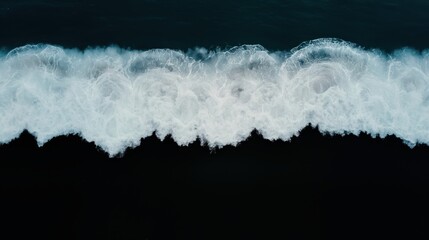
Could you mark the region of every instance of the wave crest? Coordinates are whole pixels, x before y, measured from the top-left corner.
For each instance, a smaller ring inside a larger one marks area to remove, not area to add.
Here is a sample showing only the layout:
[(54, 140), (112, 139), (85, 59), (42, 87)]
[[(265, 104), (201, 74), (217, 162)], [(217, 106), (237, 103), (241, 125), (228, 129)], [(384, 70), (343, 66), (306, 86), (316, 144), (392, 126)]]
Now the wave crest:
[(288, 140), (309, 124), (316, 126), (324, 133), (337, 134), (366, 132), (381, 137), (392, 134), (401, 138), (410, 146), (420, 143), (429, 144), (429, 52), (418, 53), (410, 49), (402, 49), (388, 55), (376, 50), (366, 50), (351, 43), (335, 39), (319, 39), (307, 42), (290, 51), (270, 52), (259, 45), (244, 45), (225, 50), (210, 50), (199, 47), (186, 52), (164, 49), (141, 51), (126, 50), (115, 47), (88, 49), (84, 51), (63, 48), (45, 44), (29, 45), (15, 49), (0, 58), (0, 143), (6, 143), (17, 137), (25, 128), (36, 137), (40, 146), (53, 137), (66, 134), (78, 134), (88, 141), (93, 142), (112, 156), (123, 152), (126, 148), (138, 145), (141, 139), (154, 133), (162, 139), (169, 135), (180, 145), (187, 145), (198, 138), (211, 147), (221, 147), (228, 144), (234, 145), (247, 138), (255, 128), (264, 138)]

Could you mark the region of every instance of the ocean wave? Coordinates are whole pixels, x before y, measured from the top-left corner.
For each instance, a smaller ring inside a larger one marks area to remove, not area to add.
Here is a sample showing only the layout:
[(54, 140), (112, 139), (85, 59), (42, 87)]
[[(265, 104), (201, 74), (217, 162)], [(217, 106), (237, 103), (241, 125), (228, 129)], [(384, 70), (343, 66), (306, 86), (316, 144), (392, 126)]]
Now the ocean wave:
[(19, 136), (22, 131), (27, 130), (35, 136), (40, 146), (58, 135), (78, 134), (84, 139), (95, 144), (112, 156), (122, 153), (129, 147), (140, 145), (140, 139), (155, 134), (161, 139), (169, 135), (180, 145), (186, 145), (198, 139), (210, 147), (221, 147), (225, 145), (235, 145), (247, 138), (253, 130), (257, 130), (264, 138), (272, 140), (279, 139), (287, 141), (307, 125), (317, 126), (322, 133), (333, 134), (357, 134), (364, 132), (377, 136), (396, 135), (411, 147), (418, 143), (429, 144), (429, 51), (420, 52), (405, 48), (387, 54), (377, 50), (368, 50), (345, 41), (334, 39), (320, 39), (307, 42), (289, 51), (271, 52), (259, 45), (246, 45), (220, 50), (197, 48), (185, 52), (168, 49), (157, 49), (142, 51), (121, 49), (117, 47), (93, 48), (82, 51), (44, 44), (28, 45), (0, 54), (0, 143), (7, 143)]

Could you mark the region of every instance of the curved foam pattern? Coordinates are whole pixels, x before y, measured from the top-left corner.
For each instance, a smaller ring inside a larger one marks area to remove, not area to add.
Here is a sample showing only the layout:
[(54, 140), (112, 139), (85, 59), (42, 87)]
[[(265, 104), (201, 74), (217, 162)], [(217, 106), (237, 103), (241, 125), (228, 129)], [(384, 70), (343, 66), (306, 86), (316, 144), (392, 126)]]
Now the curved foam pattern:
[(25, 129), (34, 135), (40, 145), (59, 135), (78, 134), (88, 141), (93, 142), (112, 156), (139, 144), (140, 140), (155, 133), (161, 139), (170, 134), (179, 145), (187, 145), (198, 138), (211, 147), (221, 147), (228, 144), (234, 145), (246, 139), (255, 128), (264, 138), (288, 140), (309, 124), (316, 126), (324, 133), (339, 134), (367, 132), (374, 136), (396, 135), (410, 146), (420, 143), (429, 144), (429, 52), (420, 53), (409, 49), (402, 49), (388, 55), (376, 50), (365, 50), (347, 42), (333, 39), (320, 39), (305, 43), (291, 51), (271, 52), (258, 45), (246, 45), (224, 50), (210, 51), (201, 47), (186, 52), (164, 49), (141, 51), (126, 50), (115, 47), (89, 49), (82, 51), (47, 45), (27, 45), (0, 55), (0, 143), (7, 143), (17, 137)]

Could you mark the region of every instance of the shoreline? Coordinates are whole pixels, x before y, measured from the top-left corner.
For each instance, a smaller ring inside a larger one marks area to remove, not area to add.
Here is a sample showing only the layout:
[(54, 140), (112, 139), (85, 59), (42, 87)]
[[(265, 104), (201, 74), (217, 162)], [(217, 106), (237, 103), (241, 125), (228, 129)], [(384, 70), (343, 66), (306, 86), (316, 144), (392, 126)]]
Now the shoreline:
[(235, 147), (229, 146), (211, 152), (208, 148), (195, 143), (187, 147), (180, 147), (169, 138), (162, 142), (154, 136), (144, 139), (138, 148), (126, 151), (122, 158), (109, 158), (107, 154), (76, 136), (55, 138), (39, 149), (35, 140), (28, 132), (6, 145), (0, 146), (0, 179), (2, 191), (2, 219), (7, 220), (4, 228), (17, 236), (33, 234), (65, 239), (80, 239), (109, 238), (128, 239), (135, 237), (153, 239), (210, 239), (239, 238), (306, 237), (314, 239), (332, 239), (344, 237), (363, 237), (369, 234), (384, 236), (420, 237), (427, 234), (429, 186), (429, 146), (417, 146), (412, 150), (398, 138), (374, 139), (368, 135), (354, 136), (323, 136), (315, 129), (307, 127), (289, 142), (264, 140), (255, 133), (246, 141)]

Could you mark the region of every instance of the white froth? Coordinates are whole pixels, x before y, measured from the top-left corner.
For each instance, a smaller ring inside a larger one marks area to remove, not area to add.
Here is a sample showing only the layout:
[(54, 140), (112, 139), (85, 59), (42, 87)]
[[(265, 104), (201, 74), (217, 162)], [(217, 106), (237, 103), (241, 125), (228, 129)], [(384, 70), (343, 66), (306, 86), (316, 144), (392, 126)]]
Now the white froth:
[(114, 47), (90, 49), (82, 51), (61, 48), (49, 45), (29, 45), (15, 49), (7, 54), (0, 54), (0, 143), (6, 143), (17, 137), (25, 129), (36, 136), (39, 146), (59, 135), (78, 134), (88, 141), (94, 142), (112, 156), (139, 144), (140, 140), (155, 133), (161, 139), (170, 134), (179, 145), (187, 145), (198, 138), (211, 147), (235, 144), (247, 138), (255, 128), (264, 138), (288, 140), (309, 124), (319, 127), (322, 132), (336, 134), (367, 132), (374, 136), (396, 135), (412, 147), (417, 143), (429, 144), (429, 52), (420, 53), (409, 49), (398, 50), (389, 56), (374, 50), (368, 51), (346, 42), (330, 39), (322, 39), (308, 42), (288, 52), (270, 52), (258, 45), (247, 45), (225, 50), (210, 51), (202, 48), (184, 52), (165, 49), (142, 51), (126, 50)]

